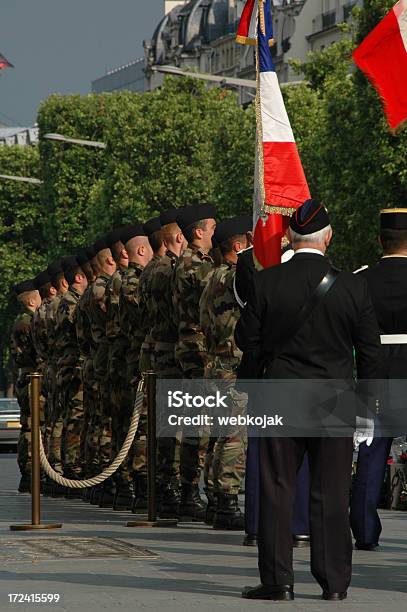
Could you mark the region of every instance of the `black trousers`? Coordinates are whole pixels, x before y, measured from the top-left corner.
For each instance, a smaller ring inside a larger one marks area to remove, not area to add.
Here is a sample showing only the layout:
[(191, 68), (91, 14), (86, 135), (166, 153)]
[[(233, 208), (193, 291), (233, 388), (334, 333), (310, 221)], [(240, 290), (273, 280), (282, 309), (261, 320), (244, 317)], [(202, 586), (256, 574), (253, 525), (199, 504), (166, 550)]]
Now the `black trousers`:
[(304, 453), (308, 452), (310, 472), (310, 526), (311, 548), (311, 572), (324, 591), (335, 592), (345, 592), (350, 584), (352, 564), (352, 544), (349, 520), (349, 500), (353, 446), (352, 438), (260, 438), (260, 515), (258, 540), (260, 578), (264, 585), (294, 585), (292, 535), (292, 519), (296, 485), (296, 475), (303, 461)]

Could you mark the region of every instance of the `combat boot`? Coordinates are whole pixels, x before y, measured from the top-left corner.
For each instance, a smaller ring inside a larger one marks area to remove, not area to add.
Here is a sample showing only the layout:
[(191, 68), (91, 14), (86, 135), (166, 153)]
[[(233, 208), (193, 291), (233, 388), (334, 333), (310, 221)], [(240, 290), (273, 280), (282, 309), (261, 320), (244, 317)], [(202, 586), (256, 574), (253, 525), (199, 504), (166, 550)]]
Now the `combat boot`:
[(93, 488), (90, 500), (90, 504), (93, 505), (99, 505), (102, 496), (103, 490), (103, 485), (98, 485)]
[(132, 511), (134, 513), (142, 512), (148, 509), (148, 494), (147, 475), (143, 473), (136, 475), (135, 480), (135, 497), (133, 502)]
[(131, 510), (134, 502), (134, 495), (132, 486), (128, 483), (123, 483), (120, 485), (116, 485), (116, 492), (113, 505), (113, 510), (117, 511), (124, 510)]
[(116, 490), (113, 480), (109, 477), (105, 482), (102, 491), (101, 497), (99, 503), (99, 508), (112, 508), (114, 503), (115, 496)]
[(218, 496), (218, 508), (215, 514), (213, 525), (214, 529), (231, 530), (243, 530), (245, 526), (245, 518), (238, 505), (238, 496), (233, 494), (219, 493)]
[(214, 518), (217, 508), (218, 505), (217, 496), (215, 493), (206, 492), (206, 495), (208, 499), (208, 504), (206, 509), (205, 522), (206, 524), (211, 525), (213, 524)]
[(19, 483), (18, 490), (19, 493), (30, 493), (31, 491), (31, 476), (26, 474), (25, 474), (23, 475), (22, 475)]
[(180, 493), (179, 486), (178, 482), (173, 482), (166, 486), (162, 491), (162, 496), (160, 512), (160, 518), (176, 518), (179, 516), (180, 508)]
[(197, 484), (182, 484), (181, 491), (181, 497), (179, 517), (181, 521), (187, 521), (202, 522), (205, 520), (206, 512), (206, 505), (202, 499), (199, 492), (199, 488)]
[(66, 492), (66, 487), (63, 486), (57, 483), (54, 483), (52, 490), (52, 498), (60, 498), (65, 496)]

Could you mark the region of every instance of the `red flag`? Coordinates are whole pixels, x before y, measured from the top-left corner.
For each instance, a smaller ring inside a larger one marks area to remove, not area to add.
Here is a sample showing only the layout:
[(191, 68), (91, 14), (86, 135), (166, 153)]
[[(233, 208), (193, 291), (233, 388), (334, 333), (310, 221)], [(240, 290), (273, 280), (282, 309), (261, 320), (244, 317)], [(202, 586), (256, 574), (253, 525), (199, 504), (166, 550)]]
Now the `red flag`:
[(390, 128), (394, 130), (407, 120), (407, 0), (400, 0), (377, 26), (368, 35), (353, 53), (353, 58), (357, 66), (364, 72), (378, 92), (383, 101), (384, 109)]
[(0, 53), (0, 70), (6, 68), (14, 68), (14, 67), (5, 57), (5, 56)]

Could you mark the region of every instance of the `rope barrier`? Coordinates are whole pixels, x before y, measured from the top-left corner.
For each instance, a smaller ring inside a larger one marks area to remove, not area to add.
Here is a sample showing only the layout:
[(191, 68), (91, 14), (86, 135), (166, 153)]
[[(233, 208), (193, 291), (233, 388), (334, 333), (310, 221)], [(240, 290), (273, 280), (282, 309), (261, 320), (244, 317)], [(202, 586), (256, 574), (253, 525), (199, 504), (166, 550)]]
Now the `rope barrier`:
[(41, 465), (45, 472), (52, 480), (65, 487), (78, 489), (96, 486), (102, 483), (115, 473), (122, 463), (127, 455), (136, 434), (143, 406), (144, 394), (144, 379), (143, 375), (138, 384), (132, 417), (131, 418), (130, 427), (122, 447), (114, 461), (100, 474), (89, 479), (81, 480), (76, 480), (65, 478), (53, 469), (47, 459), (43, 445), (42, 436), (40, 436), (40, 455)]

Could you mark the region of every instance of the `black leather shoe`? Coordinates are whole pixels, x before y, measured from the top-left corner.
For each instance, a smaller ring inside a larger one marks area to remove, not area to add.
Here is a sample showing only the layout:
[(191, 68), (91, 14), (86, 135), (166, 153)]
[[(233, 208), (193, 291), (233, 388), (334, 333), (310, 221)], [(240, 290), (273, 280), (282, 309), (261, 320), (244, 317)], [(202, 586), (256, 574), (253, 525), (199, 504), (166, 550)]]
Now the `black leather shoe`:
[(253, 534), (246, 534), (243, 541), (243, 545), (246, 546), (250, 546), (254, 547), (257, 546), (257, 536)]
[(308, 535), (293, 535), (293, 547), (296, 548), (302, 548), (309, 547), (310, 545), (310, 536)]
[(294, 596), (293, 587), (289, 585), (278, 585), (272, 586), (260, 584), (256, 587), (245, 587), (242, 592), (242, 598), (249, 599), (257, 599), (279, 601), (290, 601), (294, 600)]
[(379, 545), (377, 544), (379, 543), (360, 543), (356, 542), (355, 544), (355, 548), (359, 550), (369, 551), (373, 551), (377, 549)]
[(31, 492), (31, 476), (23, 475), (20, 480), (20, 482), (18, 488), (18, 492), (21, 493), (27, 493)]
[(323, 591), (322, 595), (322, 599), (324, 600), (333, 601), (341, 601), (347, 598), (347, 592), (331, 592)]
[(238, 496), (233, 494), (219, 493), (218, 496), (218, 506), (214, 516), (213, 525), (214, 529), (225, 530), (233, 530), (240, 531), (244, 529), (245, 523), (245, 518), (239, 507), (238, 500)]
[(206, 505), (203, 501), (200, 496), (198, 485), (183, 484), (181, 488), (180, 517), (180, 521), (204, 522), (206, 514)]

